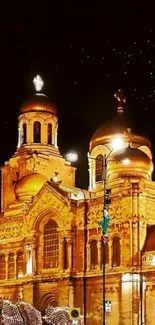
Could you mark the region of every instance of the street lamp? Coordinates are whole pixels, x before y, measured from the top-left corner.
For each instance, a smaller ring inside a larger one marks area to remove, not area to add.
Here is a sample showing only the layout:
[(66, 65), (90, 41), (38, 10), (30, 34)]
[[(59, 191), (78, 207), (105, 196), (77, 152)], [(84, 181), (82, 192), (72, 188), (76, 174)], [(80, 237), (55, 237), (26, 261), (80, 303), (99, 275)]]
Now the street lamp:
[[(106, 247), (108, 236), (108, 234), (107, 234), (110, 221), (111, 217), (108, 215), (107, 206), (107, 195), (109, 198), (109, 193), (106, 192), (107, 171), (107, 164), (109, 160), (109, 157), (113, 151), (117, 150), (122, 149), (124, 145), (124, 140), (120, 137), (115, 137), (112, 141), (111, 145), (111, 149), (107, 155), (105, 153), (103, 156), (103, 160), (97, 158), (91, 157), (89, 157), (89, 159), (98, 160), (102, 161), (103, 165), (103, 175), (102, 179), (103, 183), (103, 218), (100, 222), (99, 220), (99, 225), (102, 231), (103, 249), (103, 274), (102, 272), (103, 280), (103, 288), (102, 286), (103, 293), (102, 291), (103, 299), (103, 325), (106, 325), (105, 300), (105, 255)], [(73, 158), (77, 158), (76, 154), (74, 157), (73, 153), (68, 153), (66, 156), (69, 161), (73, 162), (78, 160)], [(122, 161), (123, 165), (128, 165), (131, 161), (127, 158)]]

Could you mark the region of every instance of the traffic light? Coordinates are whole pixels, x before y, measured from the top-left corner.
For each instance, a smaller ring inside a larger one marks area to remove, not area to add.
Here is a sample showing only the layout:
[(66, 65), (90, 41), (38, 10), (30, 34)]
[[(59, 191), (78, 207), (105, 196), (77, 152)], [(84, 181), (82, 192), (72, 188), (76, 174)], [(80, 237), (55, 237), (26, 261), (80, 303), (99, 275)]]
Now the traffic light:
[(69, 319), (73, 321), (74, 320), (80, 320), (80, 308), (70, 308), (69, 313)]
[(106, 189), (105, 192), (105, 206), (107, 210), (108, 208), (111, 203), (111, 189)]

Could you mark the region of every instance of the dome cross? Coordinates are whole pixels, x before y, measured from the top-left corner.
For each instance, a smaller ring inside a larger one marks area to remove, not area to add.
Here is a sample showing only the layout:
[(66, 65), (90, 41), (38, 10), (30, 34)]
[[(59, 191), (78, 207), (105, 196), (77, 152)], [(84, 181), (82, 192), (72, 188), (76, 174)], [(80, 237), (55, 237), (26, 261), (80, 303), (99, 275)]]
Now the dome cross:
[(120, 88), (118, 91), (114, 93), (114, 97), (117, 99), (118, 103), (118, 114), (121, 113), (123, 113), (123, 103), (126, 103), (126, 99), (123, 94), (123, 92)]
[(36, 91), (40, 91), (42, 88), (44, 84), (43, 80), (42, 79), (38, 74), (33, 80), (33, 81)]

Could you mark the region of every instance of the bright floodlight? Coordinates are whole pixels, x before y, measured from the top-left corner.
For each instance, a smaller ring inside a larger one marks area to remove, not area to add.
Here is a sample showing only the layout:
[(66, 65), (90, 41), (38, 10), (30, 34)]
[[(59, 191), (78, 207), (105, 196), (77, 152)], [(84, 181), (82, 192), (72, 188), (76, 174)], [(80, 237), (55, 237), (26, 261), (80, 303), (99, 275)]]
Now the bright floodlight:
[(72, 162), (76, 162), (78, 160), (78, 156), (76, 152), (70, 152), (66, 154), (66, 157), (68, 161)]
[(129, 165), (130, 163), (130, 159), (128, 158), (126, 158), (122, 160), (122, 163), (125, 165)]
[(33, 80), (33, 81), (36, 91), (40, 91), (42, 88), (44, 84), (43, 80), (42, 79), (38, 74)]
[(123, 148), (124, 142), (122, 138), (118, 137), (116, 139), (115, 137), (112, 141), (112, 147), (115, 151), (115, 149), (118, 150)]

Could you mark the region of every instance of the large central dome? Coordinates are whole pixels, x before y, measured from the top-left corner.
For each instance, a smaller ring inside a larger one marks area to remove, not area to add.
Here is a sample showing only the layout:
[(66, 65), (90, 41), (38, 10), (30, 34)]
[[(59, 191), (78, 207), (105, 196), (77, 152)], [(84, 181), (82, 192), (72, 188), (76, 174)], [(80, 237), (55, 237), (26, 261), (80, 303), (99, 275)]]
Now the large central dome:
[(49, 97), (45, 95), (40, 93), (36, 93), (36, 94), (32, 96), (26, 101), (22, 104), (20, 108), (20, 112), (21, 114), (35, 111), (46, 112), (54, 114), (56, 114), (56, 108), (54, 104), (50, 101)]
[(123, 114), (118, 114), (114, 119), (107, 122), (100, 126), (95, 132), (92, 137), (91, 141), (95, 140), (107, 135), (114, 134), (121, 134), (127, 131), (128, 128), (132, 128), (132, 124), (130, 120)]

